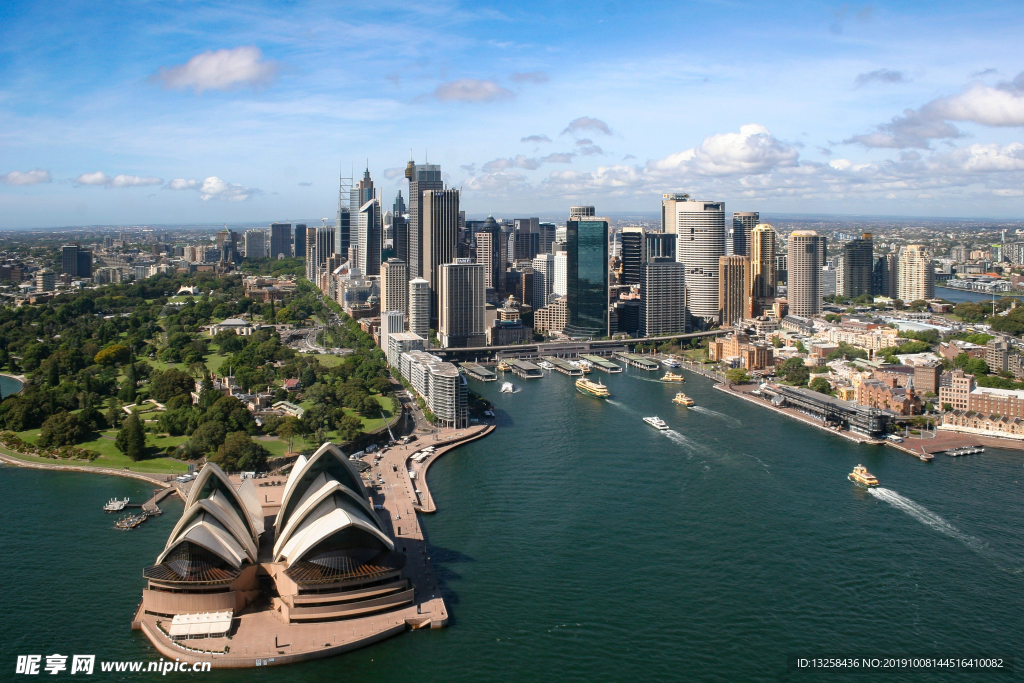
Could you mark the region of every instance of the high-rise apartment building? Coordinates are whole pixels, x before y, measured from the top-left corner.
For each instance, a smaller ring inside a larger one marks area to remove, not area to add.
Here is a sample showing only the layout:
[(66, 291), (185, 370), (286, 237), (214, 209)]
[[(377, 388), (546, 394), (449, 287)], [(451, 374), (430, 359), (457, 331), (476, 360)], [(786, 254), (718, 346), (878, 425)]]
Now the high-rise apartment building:
[(723, 202), (673, 200), (677, 252), (675, 258), (685, 266), (690, 319), (705, 329), (719, 320), (719, 258), (725, 254), (725, 211)]
[(423, 240), (423, 192), (444, 190), (440, 165), (416, 164), (410, 160), (405, 171), (405, 176), (409, 181), (409, 196), (408, 255), (409, 273), (411, 278), (422, 277), (424, 273)]
[(381, 206), (378, 199), (370, 199), (360, 207), (356, 215), (354, 244), (356, 248), (355, 266), (364, 275), (376, 275), (380, 273), (380, 268), (382, 252), (382, 223)]
[(898, 273), (898, 298), (909, 304), (911, 301), (932, 299), (935, 295), (934, 266), (930, 252), (922, 245), (908, 245), (903, 248), (899, 258)]
[(501, 251), (500, 247), (501, 233), (500, 228), (494, 218), (489, 215), (475, 234), (477, 262), (484, 266), (485, 286), (489, 289), (501, 291), (505, 267), (501, 259)]
[(737, 256), (720, 256), (719, 261), (720, 266), (719, 287), (720, 322), (724, 326), (734, 325), (744, 319), (751, 316), (751, 309), (750, 258), (746, 256)]
[(750, 243), (752, 315), (760, 315), (767, 302), (775, 297), (777, 281), (776, 268), (776, 234), (771, 224), (760, 224), (752, 230)]
[(335, 252), (335, 247), (336, 229), (329, 227), (322, 227), (317, 229), (315, 244), (315, 261), (316, 265), (315, 276), (315, 282), (319, 285), (322, 272), (327, 268), (328, 260)]
[[(873, 291), (873, 241), (871, 233), (864, 233), (862, 237), (853, 240), (843, 246), (841, 257), (841, 263), (837, 276), (837, 293), (847, 297), (854, 298), (864, 295), (871, 295)], [(841, 284), (838, 280), (841, 273)]]
[(731, 255), (744, 256), (750, 256), (751, 235), (752, 231), (759, 223), (759, 212), (734, 212), (730, 237), (727, 241), (727, 250)]
[(553, 291), (554, 281), (555, 259), (554, 255), (549, 253), (543, 253), (534, 258), (532, 263), (533, 269), (533, 292), (532, 301), (534, 309), (546, 306)]
[(305, 237), (306, 279), (312, 282), (316, 281), (316, 271), (317, 265), (316, 250), (318, 229), (315, 227), (305, 229)]
[(453, 262), (441, 264), (438, 275), (439, 315), (438, 338), (442, 347), (465, 347), (485, 345), (485, 299), (484, 270), (482, 265), (475, 263), (470, 259), (457, 259)]
[(568, 258), (566, 250), (562, 249), (554, 252), (554, 278), (552, 292), (561, 297), (566, 297), (568, 290)]
[(409, 331), (418, 335), (429, 342), (430, 336), (430, 319), (431, 295), (429, 282), (421, 278), (414, 278), (409, 281), (408, 313)]
[(306, 224), (296, 224), (295, 226), (293, 238), (293, 255), (297, 258), (306, 258), (306, 242), (307, 228)]
[(661, 228), (662, 232), (671, 233), (676, 233), (677, 229), (676, 210), (676, 204), (679, 202), (689, 202), (690, 196), (685, 193), (667, 193), (663, 194), (662, 207), (662, 215)]
[(273, 260), (282, 257), (288, 258), (292, 256), (292, 247), (291, 238), (292, 226), (288, 223), (272, 223), (270, 227), (270, 255)]
[(640, 304), (639, 334), (644, 337), (688, 332), (685, 267), (671, 257), (655, 257), (642, 264), (642, 294)]
[(609, 278), (608, 239), (609, 219), (590, 215), (567, 220), (567, 239), (566, 250), (568, 323), (563, 330), (569, 337), (600, 337), (609, 336)]
[(641, 284), (643, 264), (647, 261), (647, 247), (646, 232), (643, 227), (635, 226), (623, 227), (621, 234), (621, 251), (622, 277), (621, 284), (628, 285), (637, 285)]
[(381, 310), (381, 316), (380, 332), (379, 337), (381, 350), (389, 348), (389, 339), (391, 335), (405, 332), (405, 312), (398, 310)]
[(35, 272), (35, 291), (42, 292), (54, 291), (56, 289), (57, 275), (58, 274), (49, 269), (45, 268)]
[(390, 258), (381, 265), (380, 289), (381, 293), (380, 300), (381, 311), (400, 311), (407, 314), (408, 309), (408, 271), (406, 263), (396, 258)]
[(460, 191), (456, 189), (423, 191), (422, 196), (422, 227), (421, 277), (430, 283), (432, 298), (432, 318), (437, 315), (437, 298), (439, 269), (442, 264), (451, 263), (457, 256), (459, 208)]
[(798, 230), (791, 233), (788, 245), (788, 303), (790, 315), (809, 317), (820, 313), (823, 295), (822, 290), (822, 270), (826, 255), (826, 238), (811, 230)]
[(875, 261), (873, 275), (873, 294), (894, 299), (898, 297), (898, 255), (894, 253), (888, 253), (878, 257)]
[(246, 258), (253, 259), (259, 259), (266, 258), (268, 252), (266, 241), (266, 232), (261, 229), (253, 229), (245, 231), (244, 238), (244, 246)]

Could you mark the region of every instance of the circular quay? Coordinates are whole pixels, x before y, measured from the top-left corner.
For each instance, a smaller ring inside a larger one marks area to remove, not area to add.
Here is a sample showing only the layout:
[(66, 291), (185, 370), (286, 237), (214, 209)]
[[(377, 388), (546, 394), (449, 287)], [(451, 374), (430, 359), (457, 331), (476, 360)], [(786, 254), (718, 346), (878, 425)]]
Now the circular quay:
[(432, 3), (198, 0), (6, 1), (0, 15), (0, 572), (6, 586), (0, 628), (0, 680), (447, 683), (684, 681), (688, 683), (952, 682), (1016, 679), (1024, 644), (1024, 113), (1024, 7), (1018, 2), (586, 2), (447, 0)]

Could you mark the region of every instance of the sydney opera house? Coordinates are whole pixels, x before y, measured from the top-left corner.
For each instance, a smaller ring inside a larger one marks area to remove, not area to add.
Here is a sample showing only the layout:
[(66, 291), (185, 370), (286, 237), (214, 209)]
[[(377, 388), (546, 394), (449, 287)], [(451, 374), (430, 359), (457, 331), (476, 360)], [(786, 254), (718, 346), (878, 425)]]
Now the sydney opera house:
[(142, 571), (147, 583), (135, 623), (167, 655), (168, 643), (198, 651), (237, 655), (241, 648), (256, 653), (271, 635), (277, 643), (291, 639), (287, 627), (309, 625), (302, 634), (344, 631), (337, 623), (373, 617), (390, 614), (387, 623), (400, 623), (400, 615), (417, 612), (413, 584), (403, 573), (407, 557), (376, 512), (368, 490), (349, 459), (333, 444), (326, 443), (308, 458), (300, 455), (283, 485), (257, 490), (253, 480), (227, 476), (218, 466), (207, 462), (191, 485), (183, 513), (154, 564)]

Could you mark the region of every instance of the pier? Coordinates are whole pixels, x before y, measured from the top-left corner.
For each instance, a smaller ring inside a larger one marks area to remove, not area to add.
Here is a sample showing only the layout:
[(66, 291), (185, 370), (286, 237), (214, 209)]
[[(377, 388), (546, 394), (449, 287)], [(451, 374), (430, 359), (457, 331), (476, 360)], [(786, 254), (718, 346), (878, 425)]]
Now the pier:
[(541, 359), (548, 362), (554, 366), (554, 369), (566, 375), (573, 376), (581, 376), (584, 374), (582, 369), (554, 356), (545, 356)]
[(594, 367), (606, 373), (620, 373), (623, 371), (622, 367), (602, 357), (594, 355), (580, 355), (581, 358), (588, 361), (593, 364)]
[(524, 379), (534, 379), (543, 377), (543, 372), (541, 368), (531, 362), (517, 359), (509, 359), (505, 361), (511, 366), (513, 374)]
[(480, 381), (488, 382), (497, 380), (497, 375), (489, 369), (476, 363), (463, 362), (458, 365), (465, 370), (465, 374)]
[(614, 357), (634, 367), (649, 371), (655, 371), (659, 369), (659, 363), (639, 355), (630, 353), (620, 352), (614, 354)]

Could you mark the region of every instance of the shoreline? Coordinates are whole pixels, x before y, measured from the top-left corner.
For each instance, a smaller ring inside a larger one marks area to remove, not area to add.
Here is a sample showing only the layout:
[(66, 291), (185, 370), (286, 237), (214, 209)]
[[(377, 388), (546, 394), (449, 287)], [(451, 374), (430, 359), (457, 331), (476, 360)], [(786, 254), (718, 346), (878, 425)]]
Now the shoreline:
[(98, 474), (108, 476), (117, 476), (144, 481), (165, 488), (171, 487), (170, 481), (154, 478), (160, 476), (174, 477), (170, 475), (161, 475), (124, 470), (78, 465), (71, 465), (40, 463), (24, 460), (0, 450), (0, 461), (9, 465), (33, 469)]
[(413, 463), (408, 470), (417, 472), (417, 481), (421, 491), (420, 500), (425, 501), (413, 506), (418, 513), (433, 513), (437, 511), (427, 480), (427, 473), (431, 465), (444, 454), (462, 445), (484, 437), (496, 429), (496, 424), (489, 424), (483, 430), (469, 437), (451, 443), (438, 449), (421, 463)]

